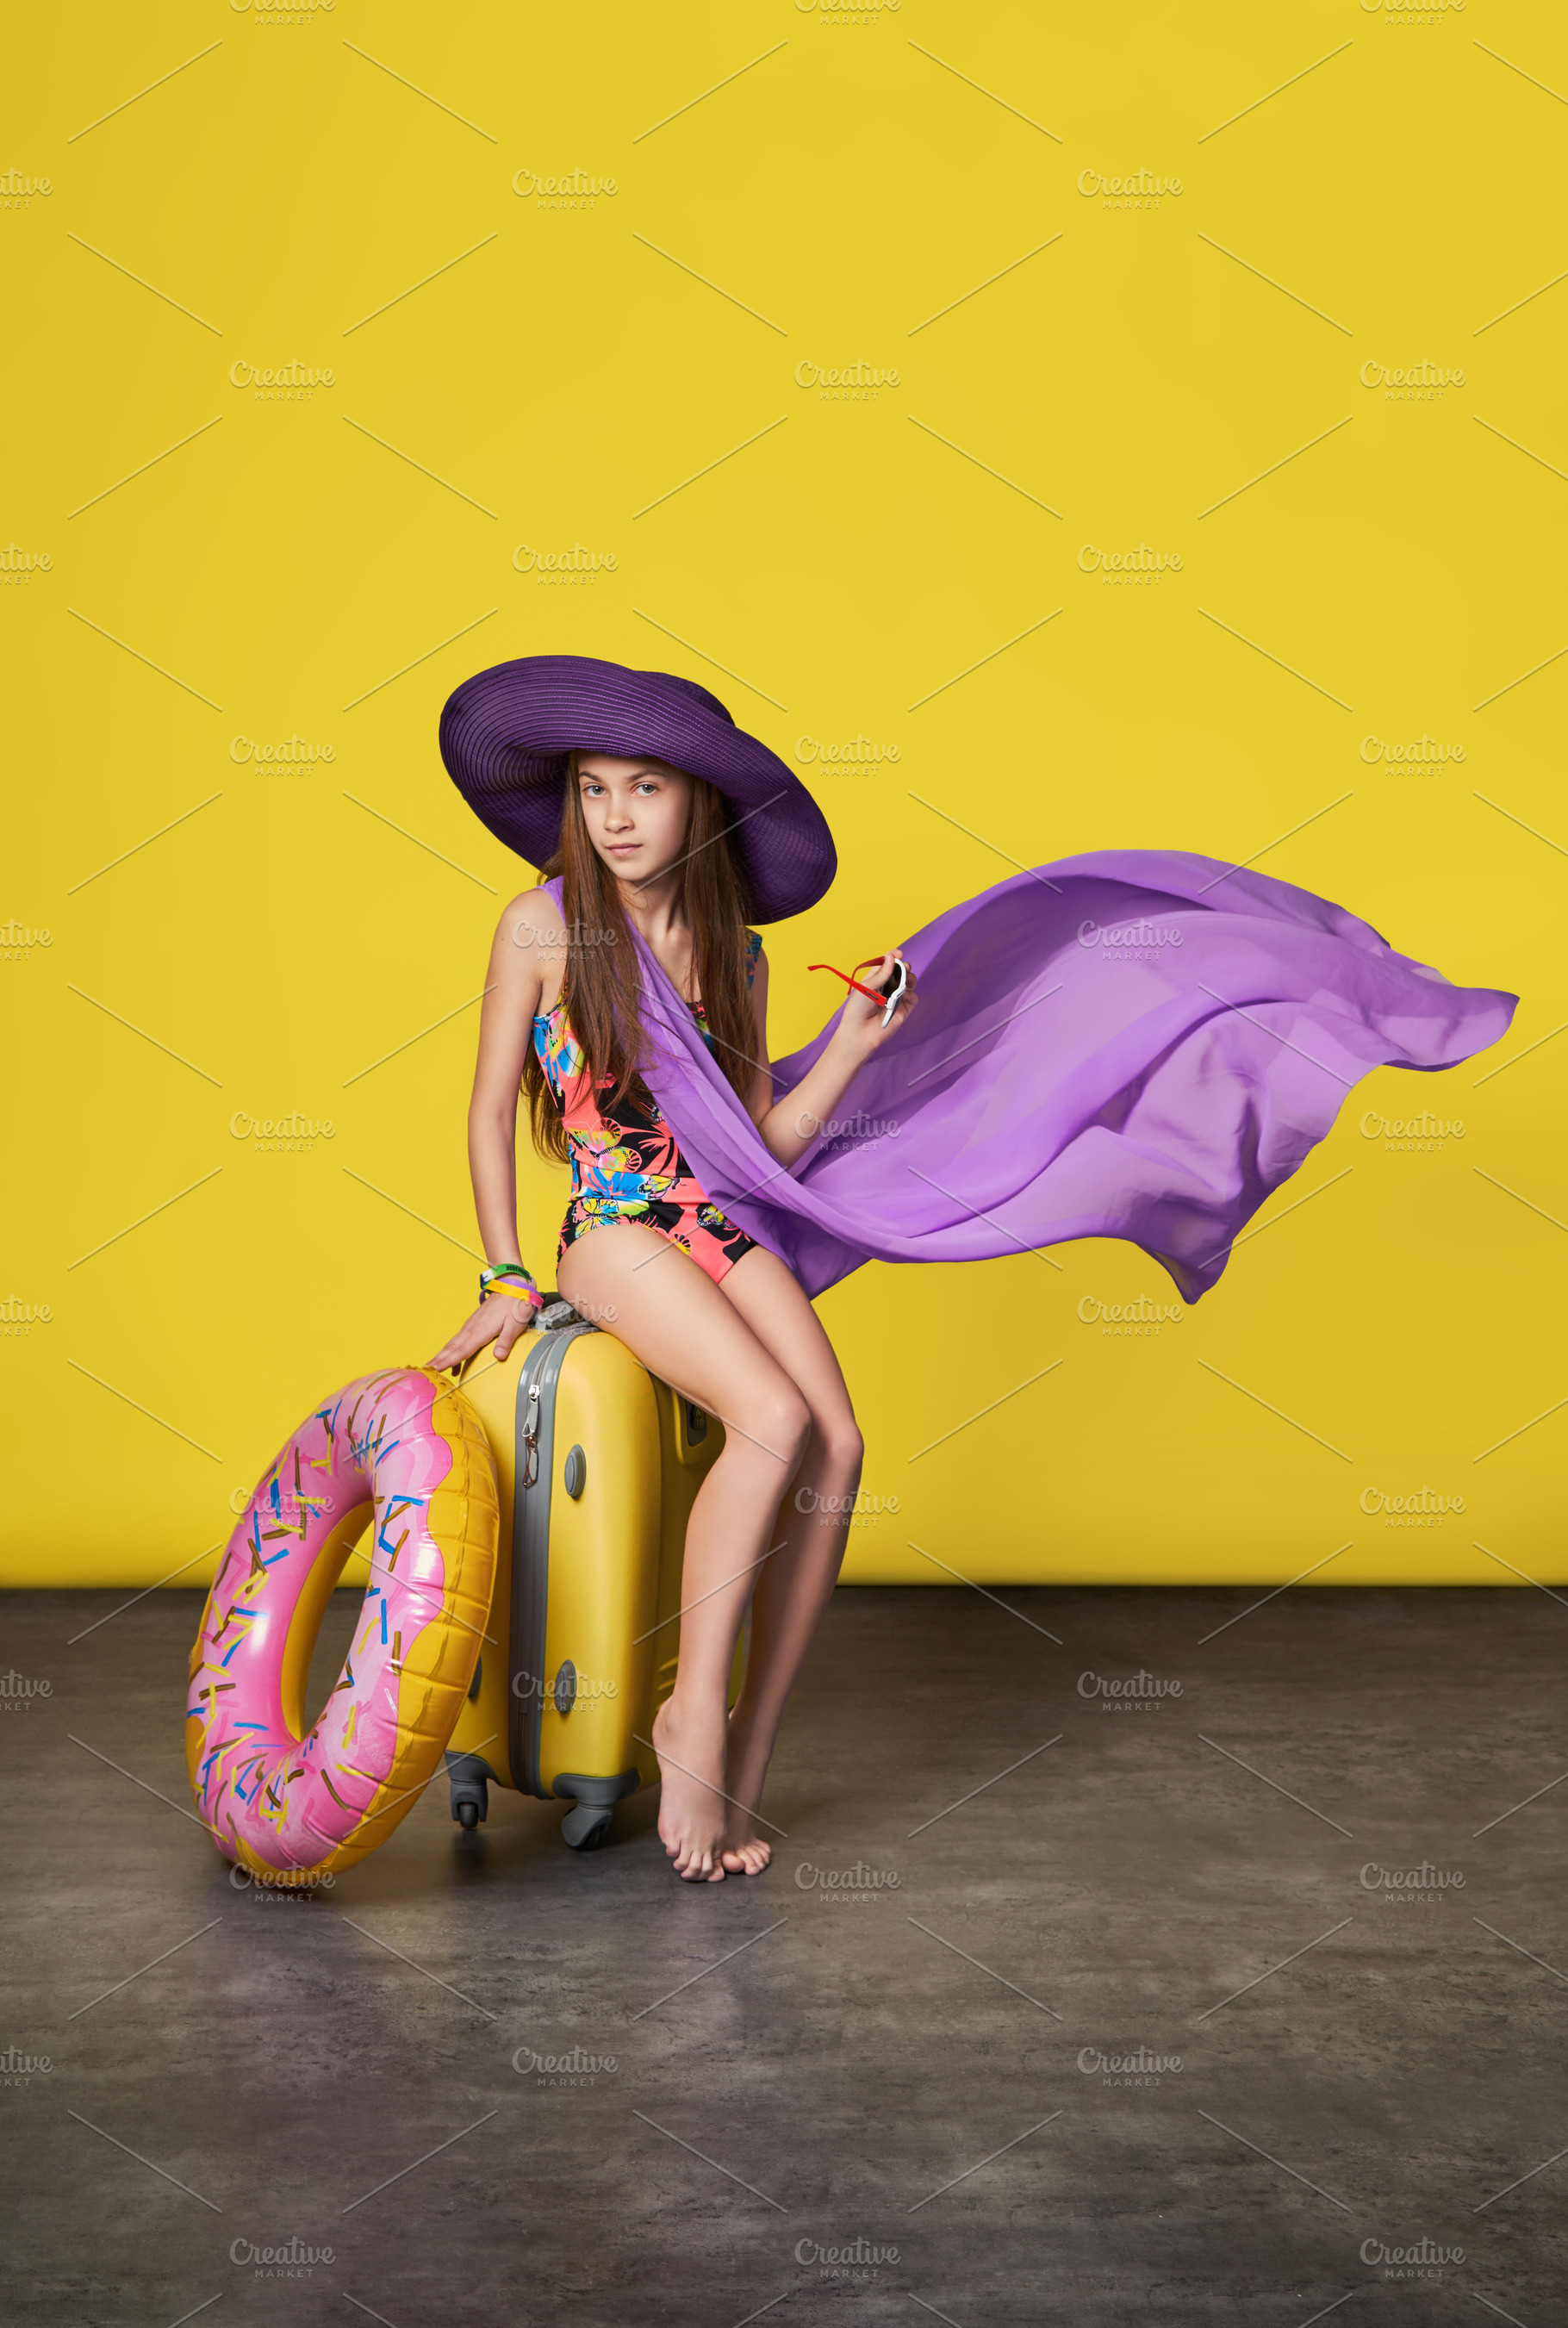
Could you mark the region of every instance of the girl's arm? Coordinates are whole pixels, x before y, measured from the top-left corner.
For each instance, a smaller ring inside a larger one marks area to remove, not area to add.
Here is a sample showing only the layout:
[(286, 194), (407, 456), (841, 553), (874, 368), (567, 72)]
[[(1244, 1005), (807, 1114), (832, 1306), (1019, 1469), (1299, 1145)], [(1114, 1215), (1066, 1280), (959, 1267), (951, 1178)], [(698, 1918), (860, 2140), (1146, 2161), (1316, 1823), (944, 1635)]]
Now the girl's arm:
[[(516, 1124), (522, 1068), (547, 982), (559, 987), (553, 970), (565, 960), (565, 935), (558, 910), (540, 891), (515, 897), (503, 910), (492, 948), (481, 1016), (477, 1063), (468, 1116), (468, 1154), (481, 1240), (489, 1263), (521, 1260), (516, 1221)], [(494, 1295), (478, 1306), (428, 1363), (437, 1367), (454, 1367), (493, 1339), (501, 1359), (532, 1319), (530, 1304)]]
[[(898, 1031), (916, 1005), (913, 976), (887, 1030), (880, 1025), (884, 1008), (850, 989), (838, 1027), (820, 1058), (793, 1091), (775, 1103), (767, 1069), (766, 1021), (767, 967), (765, 953), (760, 953), (752, 990), (761, 1069), (752, 1089), (750, 1109), (764, 1143), (779, 1162), (791, 1165), (807, 1151), (835, 1112), (863, 1064)], [(898, 957), (891, 952), (865, 974), (864, 983), (872, 986), (889, 978)]]

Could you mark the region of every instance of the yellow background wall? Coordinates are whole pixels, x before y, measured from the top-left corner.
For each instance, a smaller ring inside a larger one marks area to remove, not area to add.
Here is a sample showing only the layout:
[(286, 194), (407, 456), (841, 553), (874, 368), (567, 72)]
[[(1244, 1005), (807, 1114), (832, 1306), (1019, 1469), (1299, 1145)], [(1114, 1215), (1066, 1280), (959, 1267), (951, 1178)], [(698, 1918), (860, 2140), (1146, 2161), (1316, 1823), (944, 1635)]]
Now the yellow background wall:
[[(1269, 7), (802, 6), (176, 5), (12, 16), (0, 249), (7, 284), (4, 889), (5, 1566), (17, 1583), (197, 1582), (257, 1471), (313, 1402), (357, 1371), (428, 1354), (467, 1310), (476, 1261), (463, 1123), (487, 942), (502, 900), (530, 878), (468, 814), (437, 760), (439, 706), (469, 671), (520, 652), (579, 651), (699, 677), (812, 783), (840, 843), (840, 882), (813, 914), (768, 933), (780, 1052), (832, 1007), (806, 962), (863, 956), (1025, 864), (1102, 847), (1176, 847), (1241, 859), (1349, 906), (1415, 957), (1525, 998), (1502, 1050), (1447, 1076), (1375, 1075), (1200, 1309), (1151, 1336), (1107, 1336), (1079, 1305), (1171, 1298), (1164, 1275), (1131, 1247), (1093, 1243), (962, 1270), (868, 1268), (823, 1300), (869, 1440), (851, 1578), (1284, 1581), (1563, 1580), (1559, 1469), (1568, 1403), (1564, 1319), (1564, 657), (1562, 173), (1568, 19), (1544, 0), (1414, 12), (1341, 0)], [(563, 1204), (561, 1175), (529, 1166), (522, 1250), (546, 1273)], [(1082, 551), (1179, 552), (1156, 583), (1110, 586)], [(871, 398), (828, 399), (797, 367), (897, 371)], [(1094, 184), (1140, 171), (1181, 184), (1151, 207), (1113, 207)], [(230, 1127), (299, 1113), (332, 1132), (274, 1151)], [(1453, 1131), (1414, 1149), (1362, 1126), (1426, 1109)], [(1426, 1488), (1465, 1507), (1399, 1527), (1376, 1502)], [(869, 769), (797, 756), (857, 737), (898, 753)], [(270, 398), (238, 379), (296, 364), (330, 382)], [(1376, 368), (1450, 373), (1440, 396), (1391, 396)], [(615, 187), (561, 202), (525, 189), (577, 172)], [(606, 562), (574, 580), (527, 562), (578, 549)], [(1427, 738), (1451, 756), (1393, 765), (1376, 747)], [(244, 756), (296, 737), (310, 759)]]

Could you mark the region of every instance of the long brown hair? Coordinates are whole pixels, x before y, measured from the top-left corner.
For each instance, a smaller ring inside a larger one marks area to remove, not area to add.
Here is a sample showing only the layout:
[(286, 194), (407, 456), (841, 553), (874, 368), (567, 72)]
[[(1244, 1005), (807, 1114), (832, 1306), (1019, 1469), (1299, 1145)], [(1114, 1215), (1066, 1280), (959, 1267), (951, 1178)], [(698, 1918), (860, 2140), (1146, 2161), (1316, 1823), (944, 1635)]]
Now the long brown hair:
[[(540, 877), (541, 883), (560, 877), (568, 963), (561, 995), (599, 1103), (607, 1110), (625, 1096), (645, 1110), (653, 1103), (638, 1069), (646, 1051), (635, 942), (618, 882), (589, 839), (578, 786), (578, 752), (568, 754), (559, 845)], [(755, 1079), (756, 1037), (747, 981), (747, 922), (754, 907), (729, 839), (732, 821), (725, 796), (706, 781), (692, 776), (681, 899), (692, 928), (694, 999), (700, 999), (720, 1071), (744, 1101)], [(532, 1045), (523, 1059), (522, 1090), (528, 1100), (533, 1144), (541, 1155), (564, 1163), (569, 1155), (565, 1125)]]

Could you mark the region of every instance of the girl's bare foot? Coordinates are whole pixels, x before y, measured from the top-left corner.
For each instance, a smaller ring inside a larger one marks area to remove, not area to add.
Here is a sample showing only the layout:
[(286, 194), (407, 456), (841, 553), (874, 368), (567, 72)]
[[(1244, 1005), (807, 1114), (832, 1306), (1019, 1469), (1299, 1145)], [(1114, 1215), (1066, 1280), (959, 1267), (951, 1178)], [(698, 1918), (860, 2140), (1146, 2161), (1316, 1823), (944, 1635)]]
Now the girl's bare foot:
[(757, 1837), (756, 1807), (759, 1802), (772, 1747), (760, 1748), (731, 1715), (728, 1751), (729, 1801), (722, 1842), (721, 1864), (731, 1873), (756, 1875), (764, 1872), (771, 1862), (772, 1845)]
[(711, 1727), (691, 1718), (671, 1699), (658, 1709), (651, 1735), (661, 1766), (661, 1796), (657, 1831), (683, 1881), (724, 1881), (727, 1869), (721, 1858), (728, 1807), (725, 1798), (726, 1732), (722, 1712)]
[(730, 1873), (757, 1875), (765, 1871), (771, 1860), (771, 1844), (756, 1836), (754, 1820), (751, 1816), (732, 1811), (730, 1826), (727, 1827), (722, 1851), (722, 1865)]

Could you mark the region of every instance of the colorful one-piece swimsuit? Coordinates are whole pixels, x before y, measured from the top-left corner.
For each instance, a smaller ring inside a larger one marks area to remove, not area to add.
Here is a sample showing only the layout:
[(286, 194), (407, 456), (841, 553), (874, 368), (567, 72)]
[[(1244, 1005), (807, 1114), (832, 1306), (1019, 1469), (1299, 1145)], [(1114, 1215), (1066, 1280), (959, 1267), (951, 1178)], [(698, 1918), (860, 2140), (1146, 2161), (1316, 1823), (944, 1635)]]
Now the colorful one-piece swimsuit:
[[(597, 1103), (577, 1044), (569, 1028), (565, 998), (532, 1021), (533, 1046), (567, 1131), (572, 1172), (571, 1195), (558, 1248), (558, 1262), (578, 1238), (596, 1226), (625, 1221), (650, 1227), (682, 1248), (716, 1283), (756, 1243), (710, 1203), (681, 1151), (673, 1131), (655, 1105), (643, 1105), (627, 1092), (607, 1116)], [(749, 932), (746, 981), (750, 987), (762, 942), (759, 933)], [(692, 1012), (710, 1050), (716, 1049), (699, 1002)]]

